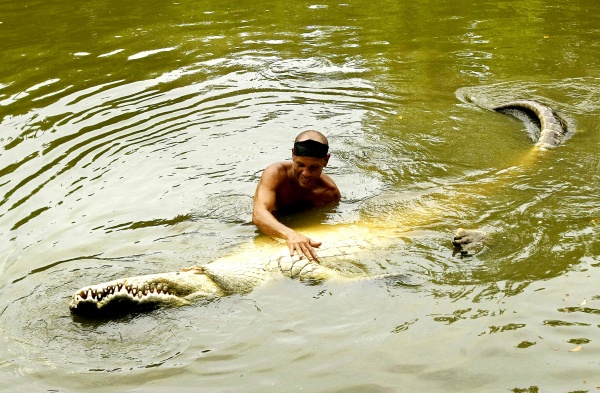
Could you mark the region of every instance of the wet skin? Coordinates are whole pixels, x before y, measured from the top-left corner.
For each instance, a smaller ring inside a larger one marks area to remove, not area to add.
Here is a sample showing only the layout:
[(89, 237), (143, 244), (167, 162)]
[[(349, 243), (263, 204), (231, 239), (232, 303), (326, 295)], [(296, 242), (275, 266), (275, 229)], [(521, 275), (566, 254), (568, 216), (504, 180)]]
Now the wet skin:
[(278, 221), (274, 214), (283, 211), (290, 211), (336, 203), (340, 201), (340, 192), (331, 178), (322, 171), (329, 161), (329, 154), (324, 158), (297, 156), (292, 152), (292, 162), (281, 162), (273, 164), (266, 168), (257, 187), (254, 199), (253, 221), (264, 234), (286, 240), (291, 255), (302, 255), (311, 260), (318, 260), (318, 256), (314, 248), (319, 247), (321, 243), (300, 234)]

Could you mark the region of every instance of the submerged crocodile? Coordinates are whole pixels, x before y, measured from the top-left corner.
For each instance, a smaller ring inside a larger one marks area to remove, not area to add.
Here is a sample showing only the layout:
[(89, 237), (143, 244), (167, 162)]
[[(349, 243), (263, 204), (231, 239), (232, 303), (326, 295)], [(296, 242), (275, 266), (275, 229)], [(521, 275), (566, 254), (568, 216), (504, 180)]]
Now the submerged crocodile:
[[(535, 146), (544, 149), (556, 147), (562, 143), (569, 133), (566, 121), (557, 114), (554, 110), (547, 106), (536, 101), (530, 100), (517, 100), (490, 107), (479, 104), (476, 105), (499, 112), (505, 112), (509, 114), (514, 114), (510, 111), (516, 110), (522, 112), (530, 118), (533, 119), (539, 128), (539, 133), (534, 134), (534, 140)], [(480, 230), (459, 228), (455, 233), (452, 243), (456, 249), (463, 255), (471, 255), (482, 249), (484, 245), (491, 242), (491, 237), (488, 232)], [(473, 103), (472, 97), (467, 95), (463, 97)]]
[[(166, 305), (185, 305), (199, 298), (216, 297), (237, 293), (242, 294), (250, 292), (259, 285), (282, 276), (308, 281), (318, 282), (331, 279), (351, 281), (369, 278), (363, 270), (358, 272), (340, 268), (340, 261), (358, 258), (357, 252), (366, 252), (373, 243), (365, 240), (368, 236), (358, 240), (350, 240), (328, 247), (325, 242), (319, 250), (319, 262), (312, 262), (295, 256), (291, 257), (287, 248), (269, 257), (263, 258), (249, 255), (219, 259), (201, 266), (194, 266), (180, 271), (125, 278), (82, 288), (73, 295), (70, 304), (70, 309), (73, 314), (89, 317), (98, 317)], [(534, 115), (540, 125), (540, 135), (535, 145), (543, 148), (559, 146), (567, 133), (565, 122), (548, 107), (534, 101), (519, 100), (510, 102), (490, 109), (499, 111), (513, 109), (523, 110)], [(482, 242), (488, 239), (487, 232), (460, 228), (456, 233), (453, 243), (463, 254), (467, 254)]]

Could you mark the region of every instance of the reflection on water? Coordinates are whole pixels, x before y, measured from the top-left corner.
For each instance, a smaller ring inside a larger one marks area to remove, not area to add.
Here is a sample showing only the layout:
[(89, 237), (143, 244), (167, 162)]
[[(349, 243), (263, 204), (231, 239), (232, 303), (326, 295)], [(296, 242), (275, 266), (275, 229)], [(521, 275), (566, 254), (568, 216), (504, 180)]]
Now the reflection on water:
[[(600, 6), (588, 0), (551, 5), (533, 1), (435, 4), (425, 0), (409, 4), (214, 2), (91, 2), (74, 10), (66, 3), (30, 1), (0, 5), (0, 30), (4, 59), (0, 67), (0, 164), (0, 386), (14, 390), (103, 391), (108, 384), (122, 391), (144, 390), (223, 391), (396, 391), (400, 385), (409, 391), (592, 390), (599, 386), (597, 362), (599, 231), (598, 74), (595, 16), (600, 16)], [(345, 285), (333, 282), (312, 286), (283, 279), (247, 294), (98, 323), (73, 319), (66, 308), (72, 291), (86, 284), (201, 264), (264, 240), (249, 222), (253, 191), (263, 168), (274, 161), (289, 159), (292, 138), (308, 127), (322, 130), (330, 140), (333, 156), (327, 169), (343, 192), (343, 202), (335, 209), (287, 218), (293, 226), (323, 232), (349, 223), (387, 240), (355, 263), (370, 273), (408, 274), (408, 282), (376, 281)], [(576, 132), (558, 149), (535, 152), (521, 122), (461, 99), (466, 91), (477, 104), (522, 98), (542, 100), (568, 118)], [(459, 226), (492, 231), (493, 242), (471, 259), (453, 255), (450, 237)]]

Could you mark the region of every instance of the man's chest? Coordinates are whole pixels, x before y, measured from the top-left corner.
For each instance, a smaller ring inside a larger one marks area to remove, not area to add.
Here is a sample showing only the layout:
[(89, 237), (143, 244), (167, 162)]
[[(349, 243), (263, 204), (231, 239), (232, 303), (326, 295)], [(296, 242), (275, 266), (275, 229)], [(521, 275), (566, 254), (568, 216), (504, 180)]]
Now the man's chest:
[(276, 194), (276, 201), (277, 209), (289, 209), (291, 208), (296, 209), (301, 208), (299, 209), (310, 207), (316, 205), (318, 200), (316, 193), (311, 190), (300, 190), (289, 187), (282, 187)]

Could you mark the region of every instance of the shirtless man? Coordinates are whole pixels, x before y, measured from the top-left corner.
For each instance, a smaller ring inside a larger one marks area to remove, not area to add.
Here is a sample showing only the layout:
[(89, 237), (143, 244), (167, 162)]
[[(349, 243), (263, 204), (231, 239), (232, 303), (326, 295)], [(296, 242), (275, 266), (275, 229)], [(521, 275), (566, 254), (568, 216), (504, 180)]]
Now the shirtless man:
[(268, 235), (286, 240), (291, 255), (297, 254), (306, 257), (310, 260), (317, 260), (317, 254), (314, 248), (322, 244), (300, 234), (278, 221), (274, 214), (275, 212), (338, 203), (341, 197), (338, 187), (330, 177), (322, 172), (330, 157), (328, 150), (328, 142), (324, 135), (317, 131), (309, 130), (301, 133), (296, 137), (292, 154), (292, 162), (286, 161), (272, 164), (265, 169), (258, 184), (254, 197), (253, 222), (262, 232)]

